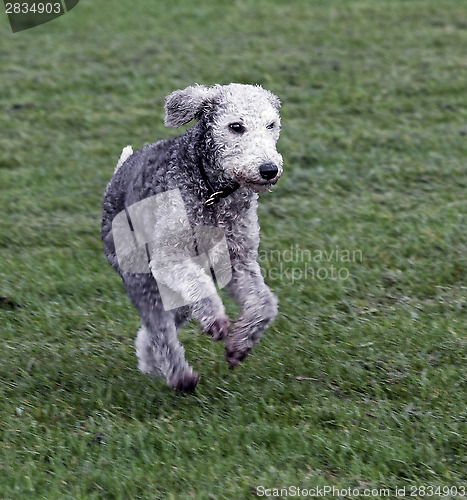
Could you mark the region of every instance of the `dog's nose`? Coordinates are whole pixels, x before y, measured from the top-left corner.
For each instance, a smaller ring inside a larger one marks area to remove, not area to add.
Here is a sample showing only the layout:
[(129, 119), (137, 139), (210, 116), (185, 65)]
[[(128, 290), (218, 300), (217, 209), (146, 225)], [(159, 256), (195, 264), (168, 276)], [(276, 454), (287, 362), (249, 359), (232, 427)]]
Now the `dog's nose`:
[(260, 166), (259, 171), (262, 178), (268, 180), (272, 179), (277, 175), (278, 171), (278, 167), (273, 163), (265, 163)]

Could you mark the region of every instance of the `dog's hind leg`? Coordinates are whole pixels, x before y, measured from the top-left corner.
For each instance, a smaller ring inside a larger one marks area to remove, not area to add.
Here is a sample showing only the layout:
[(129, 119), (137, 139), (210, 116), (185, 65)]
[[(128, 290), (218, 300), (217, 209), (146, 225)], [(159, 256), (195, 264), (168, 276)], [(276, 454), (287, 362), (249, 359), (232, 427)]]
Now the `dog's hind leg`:
[[(166, 379), (168, 385), (176, 390), (189, 391), (195, 388), (199, 380), (199, 376), (191, 367), (185, 359), (185, 351), (177, 336), (176, 319), (176, 314), (174, 310), (164, 311), (157, 289), (153, 288), (149, 282), (153, 278), (148, 275), (146, 283), (141, 283), (136, 287), (132, 286), (126, 279), (125, 286), (129, 296), (140, 314), (141, 322), (141, 327), (138, 332), (135, 344), (138, 361), (138, 366), (141, 372)], [(144, 293), (139, 292), (144, 289)]]
[(185, 352), (177, 337), (174, 321), (164, 321), (159, 323), (156, 328), (143, 323), (138, 332), (135, 342), (136, 351), (138, 359), (138, 367), (142, 373), (161, 377), (166, 379), (168, 385), (175, 389), (183, 391), (189, 391), (195, 388), (199, 380), (199, 376), (190, 366), (185, 359)]

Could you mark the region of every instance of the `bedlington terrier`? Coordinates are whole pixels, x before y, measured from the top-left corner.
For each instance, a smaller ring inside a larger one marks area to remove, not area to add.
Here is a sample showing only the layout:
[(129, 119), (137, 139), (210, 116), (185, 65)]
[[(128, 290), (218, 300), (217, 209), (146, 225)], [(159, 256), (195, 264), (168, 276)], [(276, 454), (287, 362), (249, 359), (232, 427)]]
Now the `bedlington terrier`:
[[(279, 301), (264, 282), (258, 262), (259, 228), (257, 213), (258, 193), (270, 190), (282, 174), (283, 159), (276, 149), (281, 126), (279, 114), (280, 102), (275, 95), (257, 85), (233, 84), (208, 86), (196, 85), (175, 91), (166, 97), (166, 127), (179, 127), (196, 118), (196, 123), (184, 135), (147, 145), (135, 152), (128, 146), (123, 150), (112, 178), (107, 187), (103, 204), (102, 238), (107, 259), (122, 278), (127, 294), (140, 315), (141, 323), (135, 342), (139, 369), (144, 373), (165, 378), (169, 387), (184, 391), (194, 390), (200, 377), (185, 360), (184, 351), (176, 334), (191, 317), (200, 324), (202, 331), (216, 340), (225, 340), (227, 362), (232, 369), (248, 355), (277, 314)], [(224, 287), (241, 308), (239, 317), (232, 327), (216, 287)]]

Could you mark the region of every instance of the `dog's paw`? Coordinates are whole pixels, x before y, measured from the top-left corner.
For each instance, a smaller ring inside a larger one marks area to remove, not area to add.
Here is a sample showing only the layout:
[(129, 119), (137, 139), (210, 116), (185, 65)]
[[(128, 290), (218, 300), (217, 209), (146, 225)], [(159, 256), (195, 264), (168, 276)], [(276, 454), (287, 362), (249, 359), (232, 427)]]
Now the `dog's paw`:
[(251, 348), (240, 348), (227, 340), (226, 345), (226, 352), (225, 357), (230, 369), (234, 369), (242, 361), (246, 358), (251, 351)]
[(217, 318), (206, 327), (203, 332), (211, 336), (213, 340), (218, 341), (227, 338), (228, 334), (229, 334), (229, 330), (231, 323), (230, 319), (226, 315), (221, 317)]
[(168, 383), (169, 386), (176, 390), (183, 392), (192, 392), (196, 387), (199, 381), (200, 377), (198, 373), (191, 371), (193, 372), (184, 372), (179, 375), (172, 378)]

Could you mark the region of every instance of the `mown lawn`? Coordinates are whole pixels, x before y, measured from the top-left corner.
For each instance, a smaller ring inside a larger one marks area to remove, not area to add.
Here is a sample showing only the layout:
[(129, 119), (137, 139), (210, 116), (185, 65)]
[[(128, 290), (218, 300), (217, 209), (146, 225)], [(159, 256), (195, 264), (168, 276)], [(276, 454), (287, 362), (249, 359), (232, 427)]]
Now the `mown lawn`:
[[(5, 15), (1, 16), (0, 149), (1, 216), (0, 221), (0, 499), (190, 499), (249, 499), (259, 486), (391, 488), (414, 485), (467, 486), (467, 230), (467, 3), (455, 0), (333, 0), (280, 0), (81, 2), (68, 15), (32, 30), (12, 35)], [(227, 369), (222, 346), (203, 337), (193, 323), (182, 334), (189, 360), (202, 377), (195, 395), (181, 395), (137, 372), (132, 340), (139, 324), (118, 277), (105, 260), (99, 237), (101, 199), (123, 145), (137, 146), (180, 133), (163, 127), (163, 99), (170, 91), (198, 82), (208, 84), (232, 82), (259, 83), (281, 96), (283, 128), (279, 148), (285, 159), (285, 173), (273, 193), (260, 196), (261, 257), (266, 279), (280, 299), (280, 315), (249, 359), (233, 373)]]

